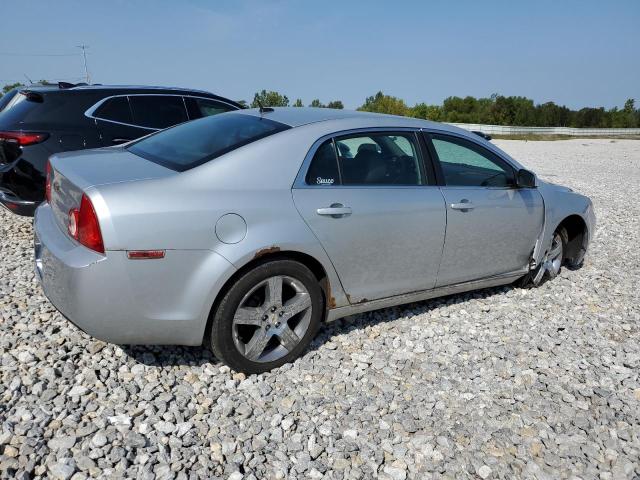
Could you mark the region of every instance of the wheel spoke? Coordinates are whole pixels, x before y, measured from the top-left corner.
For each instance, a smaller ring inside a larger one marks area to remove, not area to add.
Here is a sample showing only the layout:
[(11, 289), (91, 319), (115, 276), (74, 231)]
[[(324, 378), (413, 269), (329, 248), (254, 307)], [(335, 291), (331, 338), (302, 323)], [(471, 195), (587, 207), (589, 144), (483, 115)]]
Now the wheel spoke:
[(309, 290), (303, 282), (295, 277), (276, 271), (269, 277), (257, 281), (246, 292), (239, 302), (232, 318), (232, 340), (237, 351), (248, 361), (259, 363), (267, 363), (279, 360), (291, 353), (292, 354), (305, 338), (313, 320), (311, 313), (313, 308), (312, 297)]
[(297, 346), (301, 339), (298, 336), (290, 327), (286, 326), (278, 335), (282, 345), (289, 351), (293, 350)]
[(262, 354), (268, 343), (272, 335), (265, 330), (261, 328), (254, 333), (252, 338), (246, 346), (245, 351), (245, 355), (248, 359), (252, 360), (256, 360)]
[(283, 307), (283, 322), (288, 320), (297, 314), (305, 310), (311, 306), (311, 299), (308, 293), (298, 293), (286, 303)]
[(282, 291), (283, 279), (279, 276), (268, 278), (267, 287), (266, 300), (269, 304), (274, 305), (281, 305), (282, 301)]
[(555, 259), (562, 254), (562, 243), (560, 242), (554, 242), (554, 245), (548, 255), (550, 260), (554, 260)]
[(261, 309), (250, 307), (240, 307), (236, 312), (234, 316), (233, 323), (237, 325), (255, 325), (259, 326), (263, 323), (262, 320), (263, 313), (262, 313)]

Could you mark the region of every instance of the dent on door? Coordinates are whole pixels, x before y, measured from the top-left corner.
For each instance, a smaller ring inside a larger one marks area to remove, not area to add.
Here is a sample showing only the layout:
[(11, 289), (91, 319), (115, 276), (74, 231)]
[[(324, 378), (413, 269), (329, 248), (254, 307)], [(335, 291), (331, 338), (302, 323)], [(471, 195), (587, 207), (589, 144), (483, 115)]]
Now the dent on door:
[(527, 265), (543, 222), (543, 201), (537, 189), (496, 189), (476, 187), (443, 187), (442, 191), (447, 205), (447, 229), (442, 263), (438, 275), (437, 287), (515, 271), (521, 269)]

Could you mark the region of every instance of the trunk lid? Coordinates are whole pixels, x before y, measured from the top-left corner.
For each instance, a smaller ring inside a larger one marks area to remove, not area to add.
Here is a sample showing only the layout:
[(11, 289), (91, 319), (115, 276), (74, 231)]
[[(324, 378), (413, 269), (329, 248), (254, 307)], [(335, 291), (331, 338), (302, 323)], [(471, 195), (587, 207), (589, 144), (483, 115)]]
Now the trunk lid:
[(57, 221), (63, 230), (67, 231), (69, 211), (74, 208), (79, 208), (83, 193), (90, 187), (118, 183), (155, 179), (175, 175), (176, 172), (146, 160), (128, 152), (121, 147), (110, 147), (101, 149), (62, 153), (50, 157), (51, 171), (51, 205)]

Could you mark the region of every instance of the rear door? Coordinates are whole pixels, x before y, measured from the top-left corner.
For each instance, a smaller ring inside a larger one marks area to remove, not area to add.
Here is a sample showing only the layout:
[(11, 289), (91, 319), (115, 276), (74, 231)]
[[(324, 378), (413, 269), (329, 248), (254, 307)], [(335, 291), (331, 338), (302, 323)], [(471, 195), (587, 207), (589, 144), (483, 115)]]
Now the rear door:
[(99, 103), (87, 112), (87, 115), (95, 120), (100, 134), (103, 146), (110, 146), (122, 144), (153, 132), (157, 130), (150, 128), (144, 128), (134, 125), (133, 115), (132, 114), (128, 96), (123, 95), (107, 98)]
[(443, 244), (445, 229), (445, 211), (443, 197), (430, 175), (425, 171), (419, 139), (413, 131), (371, 131), (323, 140), (313, 148), (293, 189), (295, 205), (328, 254), (352, 303), (356, 303), (434, 287)]
[(102, 137), (103, 145), (108, 146), (122, 144), (162, 129), (170, 127), (189, 120), (184, 100), (181, 95), (143, 94), (132, 94), (111, 97), (103, 101), (89, 112), (89, 116), (95, 119)]
[(432, 153), (446, 203), (447, 215), (446, 239), (436, 287), (448, 285), (519, 270), (527, 266), (537, 238), (542, 228), (544, 211), (543, 200), (536, 188), (516, 188), (515, 183), (515, 170), (509, 163), (479, 144), (458, 136), (431, 133), (424, 135)]
[(182, 96), (176, 95), (153, 95), (142, 94), (138, 95), (129, 95), (129, 100), (133, 117), (133, 123), (137, 126), (144, 128), (157, 130), (164, 129), (185, 122), (189, 120), (187, 113), (185, 104)]

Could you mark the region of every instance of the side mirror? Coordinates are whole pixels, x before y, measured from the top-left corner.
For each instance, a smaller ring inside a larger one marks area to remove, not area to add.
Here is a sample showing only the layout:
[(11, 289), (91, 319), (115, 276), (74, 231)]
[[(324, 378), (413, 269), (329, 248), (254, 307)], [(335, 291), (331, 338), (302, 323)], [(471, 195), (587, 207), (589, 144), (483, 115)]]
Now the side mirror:
[(517, 173), (516, 178), (516, 186), (519, 188), (536, 188), (536, 177), (534, 173), (528, 170), (524, 169), (520, 169)]

